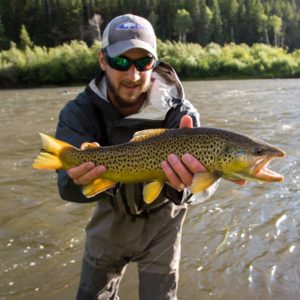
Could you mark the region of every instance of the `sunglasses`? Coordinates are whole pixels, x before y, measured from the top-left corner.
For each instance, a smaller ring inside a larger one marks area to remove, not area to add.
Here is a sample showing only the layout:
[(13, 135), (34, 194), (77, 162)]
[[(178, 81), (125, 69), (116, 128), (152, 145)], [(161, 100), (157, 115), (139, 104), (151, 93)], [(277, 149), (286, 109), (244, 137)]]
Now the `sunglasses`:
[(124, 56), (120, 56), (112, 57), (109, 56), (105, 50), (106, 61), (107, 60), (109, 66), (114, 69), (121, 71), (126, 71), (132, 66), (130, 65), (134, 65), (139, 72), (143, 72), (148, 71), (154, 68), (156, 61), (154, 57), (152, 56), (148, 56), (134, 60), (132, 60)]

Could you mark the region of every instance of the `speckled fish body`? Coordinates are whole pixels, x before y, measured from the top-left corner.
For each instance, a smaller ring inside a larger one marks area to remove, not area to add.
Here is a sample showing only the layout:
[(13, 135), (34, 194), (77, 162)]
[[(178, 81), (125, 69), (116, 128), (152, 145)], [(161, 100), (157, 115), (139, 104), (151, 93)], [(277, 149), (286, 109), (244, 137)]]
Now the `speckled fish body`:
[(149, 188), (156, 188), (156, 192), (149, 197), (146, 202), (152, 202), (159, 192), (167, 179), (161, 167), (161, 162), (166, 160), (169, 154), (173, 153), (180, 157), (186, 153), (190, 153), (206, 166), (207, 172), (197, 174), (194, 178), (192, 186), (192, 192), (200, 192), (211, 185), (220, 177), (231, 180), (249, 179), (261, 181), (282, 181), (284, 177), (266, 168), (270, 161), (275, 157), (284, 157), (284, 152), (280, 149), (255, 138), (220, 129), (199, 127), (199, 128), (167, 129), (155, 129), (138, 132), (129, 143), (106, 147), (88, 147), (84, 150), (80, 150), (62, 142), (56, 155), (56, 165), (46, 163), (43, 157), (49, 148), (53, 149), (53, 145), (57, 140), (41, 134), (43, 140), (44, 150), (42, 154), (42, 159), (37, 158), (33, 165), (35, 168), (56, 169), (68, 169), (88, 161), (92, 161), (97, 165), (105, 165), (108, 169), (101, 177), (98, 183), (94, 183), (83, 190), (87, 196), (92, 196), (99, 192), (99, 188), (92, 188), (103, 180), (107, 180), (105, 189), (117, 182), (129, 183), (144, 182), (152, 182), (157, 184)]

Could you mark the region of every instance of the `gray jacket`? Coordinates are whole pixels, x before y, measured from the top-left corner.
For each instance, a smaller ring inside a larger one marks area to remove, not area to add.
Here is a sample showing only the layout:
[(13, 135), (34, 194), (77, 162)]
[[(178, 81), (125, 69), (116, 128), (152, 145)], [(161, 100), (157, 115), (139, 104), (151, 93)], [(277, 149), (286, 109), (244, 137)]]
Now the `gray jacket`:
[[(141, 111), (136, 114), (125, 117), (122, 117), (106, 98), (106, 86), (103, 72), (99, 74), (74, 100), (67, 103), (60, 114), (56, 133), (56, 137), (78, 147), (85, 142), (97, 142), (102, 146), (113, 145), (128, 142), (136, 131), (153, 128), (178, 128), (180, 123), (181, 117), (187, 114), (192, 117), (194, 126), (200, 126), (199, 114), (189, 101), (185, 99), (183, 88), (173, 68), (164, 63), (160, 63), (153, 72), (152, 87), (148, 93), (147, 100)], [(87, 199), (81, 192), (81, 187), (73, 183), (65, 171), (58, 171), (58, 181), (59, 191), (62, 198), (68, 201), (86, 203), (86, 202), (97, 201), (99, 206), (104, 201), (110, 201), (112, 205), (119, 205), (121, 200), (127, 213), (137, 216), (147, 216), (151, 211), (159, 208), (169, 201), (180, 204), (186, 200), (190, 193), (188, 190), (180, 193), (168, 186), (165, 186), (157, 200), (151, 205), (146, 205), (142, 198), (142, 192), (143, 184), (118, 184), (115, 188), (97, 195), (95, 197)]]

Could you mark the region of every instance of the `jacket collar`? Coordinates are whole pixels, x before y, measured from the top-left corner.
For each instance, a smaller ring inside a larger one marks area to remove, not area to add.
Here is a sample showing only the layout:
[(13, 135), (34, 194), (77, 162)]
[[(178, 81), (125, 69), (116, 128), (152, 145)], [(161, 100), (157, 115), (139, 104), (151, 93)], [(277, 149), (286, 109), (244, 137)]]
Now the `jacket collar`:
[[(153, 70), (151, 79), (152, 83), (145, 102), (138, 113), (124, 117), (127, 119), (139, 119), (160, 120), (164, 120), (167, 113), (172, 106), (184, 99), (184, 91), (181, 83), (176, 73), (172, 67), (166, 63), (160, 62), (157, 67)], [(89, 88), (100, 98), (109, 103), (107, 96), (107, 87), (105, 79), (105, 73), (101, 71), (89, 84)], [(174, 101), (174, 99), (178, 100)]]

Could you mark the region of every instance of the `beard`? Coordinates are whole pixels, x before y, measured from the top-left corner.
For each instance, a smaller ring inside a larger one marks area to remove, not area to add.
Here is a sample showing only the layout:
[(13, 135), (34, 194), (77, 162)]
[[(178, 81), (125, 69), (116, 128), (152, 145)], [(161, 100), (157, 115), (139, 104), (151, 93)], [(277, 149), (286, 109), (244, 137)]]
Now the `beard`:
[[(140, 92), (135, 94), (129, 95), (125, 97), (121, 95), (120, 88), (116, 87), (109, 78), (107, 75), (106, 78), (107, 88), (109, 93), (113, 98), (114, 102), (121, 108), (128, 108), (133, 107), (137, 105), (137, 103), (144, 101), (147, 92), (150, 88), (150, 83), (145, 83), (137, 82), (133, 83), (142, 88), (138, 91)], [(126, 84), (130, 84), (130, 82), (121, 82), (121, 87), (123, 83), (125, 86)]]

